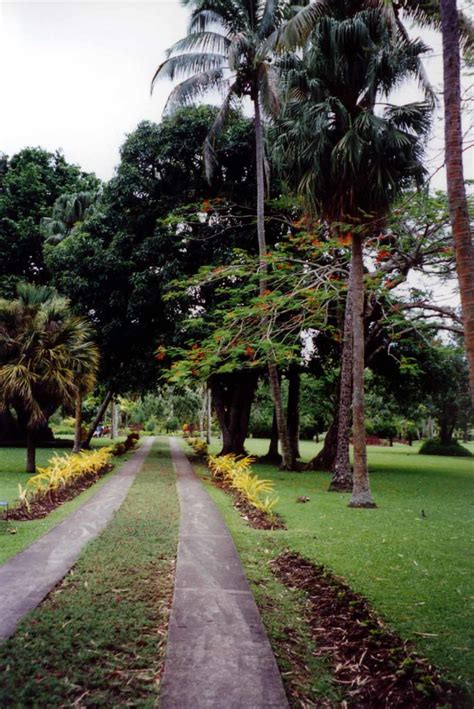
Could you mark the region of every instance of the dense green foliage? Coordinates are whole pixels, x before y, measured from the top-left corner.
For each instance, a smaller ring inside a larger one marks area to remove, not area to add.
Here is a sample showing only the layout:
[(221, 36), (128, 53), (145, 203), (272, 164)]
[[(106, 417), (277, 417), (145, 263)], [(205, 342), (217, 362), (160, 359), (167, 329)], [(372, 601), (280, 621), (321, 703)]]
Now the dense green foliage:
[(443, 442), (438, 438), (430, 439), (424, 442), (419, 450), (420, 454), (427, 455), (449, 456), (460, 457), (472, 457), (472, 453), (466, 448), (456, 441), (452, 441), (448, 443)]
[(52, 208), (56, 200), (65, 193), (98, 188), (99, 182), (95, 176), (83, 172), (76, 166), (68, 164), (60, 152), (52, 153), (40, 148), (26, 148), (10, 158), (0, 154), (0, 250), (2, 257), (0, 268), (0, 294), (7, 297), (13, 297), (18, 280), (27, 280), (37, 283), (48, 282), (49, 276), (45, 263), (43, 250), (44, 238), (41, 227), (42, 218), (50, 217)]

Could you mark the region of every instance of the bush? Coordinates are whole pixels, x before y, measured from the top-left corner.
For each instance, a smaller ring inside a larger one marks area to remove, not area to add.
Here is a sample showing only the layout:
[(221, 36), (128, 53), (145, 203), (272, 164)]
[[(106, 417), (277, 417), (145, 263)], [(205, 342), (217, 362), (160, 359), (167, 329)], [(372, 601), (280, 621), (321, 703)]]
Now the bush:
[(240, 493), (252, 506), (273, 518), (274, 510), (279, 498), (274, 494), (274, 481), (261, 479), (255, 474), (251, 472), (251, 465), (254, 459), (249, 457), (237, 459), (233, 453), (222, 456), (209, 456), (208, 465), (212, 475)]
[(119, 456), (124, 454), (130, 450), (134, 448), (139, 438), (139, 434), (136, 432), (131, 432), (127, 437), (125, 441), (117, 443), (112, 450), (113, 456)]
[(455, 456), (460, 457), (472, 457), (471, 452), (456, 441), (453, 441), (449, 443), (442, 443), (438, 437), (433, 439), (430, 439), (424, 442), (419, 451), (420, 454), (429, 455)]
[(208, 443), (204, 440), (199, 438), (195, 438), (187, 437), (187, 442), (194, 450), (197, 456), (201, 458), (205, 458), (208, 453)]
[(151, 416), (146, 422), (144, 426), (145, 430), (148, 432), (154, 432), (158, 422), (155, 416)]
[(82, 451), (78, 454), (63, 456), (54, 455), (50, 460), (47, 468), (38, 468), (38, 473), (29, 479), (24, 488), (19, 483), (18, 487), (20, 503), (17, 507), (29, 513), (32, 503), (39, 503), (47, 499), (52, 502), (63, 490), (74, 486), (87, 480), (93, 481), (111, 469), (110, 462), (111, 448), (103, 448), (92, 451)]

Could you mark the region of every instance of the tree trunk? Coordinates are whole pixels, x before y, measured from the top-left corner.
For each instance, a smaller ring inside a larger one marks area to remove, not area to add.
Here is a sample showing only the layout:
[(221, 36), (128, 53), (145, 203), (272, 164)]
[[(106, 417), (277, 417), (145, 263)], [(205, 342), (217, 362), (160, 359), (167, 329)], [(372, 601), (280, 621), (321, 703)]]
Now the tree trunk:
[(279, 441), (276, 414), (274, 408), (273, 412), (272, 423), (272, 427), (269, 448), (267, 454), (261, 458), (260, 457), (260, 462), (276, 463), (281, 464), (281, 457), (279, 453), (278, 446)]
[(35, 432), (28, 429), (27, 436), (27, 451), (26, 472), (30, 474), (36, 474), (36, 445)]
[(305, 466), (305, 470), (324, 471), (331, 471), (334, 465), (337, 451), (338, 427), (338, 410), (336, 407), (334, 417), (329, 427), (324, 440), (323, 447), (319, 453), (310, 461)]
[(458, 14), (455, 0), (441, 0), (440, 5), (443, 48), (444, 115), (445, 125), (445, 155), (449, 209), (455, 252), (460, 291), (466, 351), (469, 369), (469, 377), (472, 403), (474, 406), (474, 250), (465, 188), (463, 168), (463, 142), (461, 118), (461, 81)]
[(352, 496), (349, 506), (354, 507), (376, 507), (370, 491), (366, 449), (366, 441), (364, 411), (364, 371), (365, 367), (364, 346), (364, 297), (362, 235), (354, 232), (352, 244), (352, 257), (351, 270), (353, 314), (353, 425), (354, 459), (353, 487)]
[(328, 491), (352, 491), (353, 478), (349, 454), (349, 449), (351, 417), (352, 381), (353, 349), (353, 315), (352, 292), (352, 275), (350, 275), (346, 303), (344, 322), (343, 346), (341, 356), (341, 370), (339, 388), (337, 446), (332, 477)]
[(288, 391), (287, 414), (287, 423), (290, 446), (292, 455), (295, 460), (300, 457), (299, 444), (300, 422), (300, 413), (299, 409), (300, 403), (300, 375), (298, 365), (290, 364), (288, 372)]
[(206, 438), (206, 442), (211, 445), (212, 429), (212, 410), (211, 391), (208, 385), (206, 390), (207, 410), (207, 419)]
[(94, 433), (97, 427), (101, 422), (113, 395), (112, 390), (109, 390), (106, 395), (100, 406), (95, 419), (94, 420), (82, 445), (83, 449), (87, 449), (90, 447), (90, 443)]
[(209, 380), (215, 412), (222, 432), (223, 445), (219, 455), (224, 455), (231, 453), (238, 455), (246, 455), (244, 444), (247, 437), (251, 406), (258, 379), (257, 373), (244, 371), (226, 375), (213, 375)]
[(81, 442), (82, 420), (82, 397), (80, 392), (78, 391), (76, 395), (75, 410), (75, 429), (74, 440), (73, 453), (78, 453), (81, 449)]
[[(264, 295), (267, 289), (268, 272), (267, 253), (264, 218), (264, 202), (265, 190), (263, 140), (262, 126), (258, 90), (253, 97), (255, 117), (256, 170), (257, 184), (257, 231), (259, 254), (259, 286), (260, 296)], [(284, 415), (277, 366), (271, 350), (269, 356), (268, 368), (270, 389), (276, 414), (279, 437), (282, 449), (282, 469), (291, 470), (295, 469), (296, 463), (292, 455), (286, 423)], [(269, 340), (265, 316), (262, 320), (262, 336)]]

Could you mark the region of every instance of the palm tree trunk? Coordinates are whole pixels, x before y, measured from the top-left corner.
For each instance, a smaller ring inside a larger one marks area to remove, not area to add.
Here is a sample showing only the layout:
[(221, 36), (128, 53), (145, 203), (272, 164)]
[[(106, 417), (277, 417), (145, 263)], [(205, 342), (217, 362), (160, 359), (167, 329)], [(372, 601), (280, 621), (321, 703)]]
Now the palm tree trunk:
[(453, 238), (454, 242), (461, 300), (466, 352), (468, 361), (471, 398), (474, 406), (474, 247), (471, 234), (463, 171), (463, 148), (461, 114), (461, 93), (459, 31), (456, 0), (441, 0), (440, 4), (443, 47), (444, 114), (445, 122), (445, 157), (447, 176), (448, 197)]
[(212, 410), (211, 389), (208, 383), (206, 390), (207, 412), (207, 419), (206, 438), (206, 442), (211, 445), (212, 431)]
[(353, 314), (352, 291), (352, 272), (349, 278), (349, 286), (347, 294), (344, 323), (343, 347), (341, 355), (341, 370), (339, 392), (338, 431), (336, 456), (329, 491), (351, 491), (353, 484), (353, 478), (349, 456), (349, 448), (351, 417), (352, 380), (353, 356)]
[(287, 423), (289, 439), (293, 457), (296, 461), (300, 456), (299, 446), (300, 424), (300, 373), (297, 365), (291, 364), (288, 370), (288, 391), (287, 414)]
[(36, 474), (36, 447), (35, 432), (29, 429), (28, 428), (27, 435), (27, 453), (26, 472), (30, 474)]
[(113, 395), (112, 390), (109, 390), (106, 395), (100, 406), (95, 419), (91, 426), (89, 430), (86, 438), (82, 445), (83, 449), (88, 449), (94, 433), (97, 427), (101, 422), (104, 416), (106, 410), (108, 406)]
[(364, 346), (364, 300), (363, 267), (362, 234), (353, 233), (351, 270), (352, 288), (353, 318), (353, 429), (354, 451), (354, 466), (352, 498), (348, 506), (353, 507), (376, 507), (370, 491), (367, 461), (365, 431), (364, 406), (364, 371), (365, 367)]
[(75, 431), (74, 440), (73, 453), (78, 453), (81, 449), (81, 441), (82, 419), (82, 399), (81, 394), (78, 390), (76, 397), (75, 408)]
[[(255, 115), (256, 170), (257, 182), (257, 232), (259, 252), (259, 286), (260, 296), (264, 295), (267, 289), (268, 274), (267, 249), (265, 235), (264, 212), (264, 196), (265, 192), (264, 169), (263, 136), (258, 91), (253, 99)], [(284, 415), (278, 369), (271, 351), (269, 357), (268, 368), (270, 389), (275, 409), (278, 431), (282, 449), (282, 469), (291, 470), (295, 468), (295, 461), (292, 456), (287, 427)], [(266, 321), (262, 319), (262, 330), (266, 330)]]

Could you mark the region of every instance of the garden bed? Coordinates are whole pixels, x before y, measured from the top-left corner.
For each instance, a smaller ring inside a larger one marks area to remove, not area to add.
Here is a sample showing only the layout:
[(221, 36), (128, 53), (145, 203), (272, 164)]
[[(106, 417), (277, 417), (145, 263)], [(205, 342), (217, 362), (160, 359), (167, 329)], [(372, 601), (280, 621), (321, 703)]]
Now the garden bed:
[(341, 686), (344, 696), (351, 706), (364, 707), (405, 707), (430, 708), (441, 706), (459, 707), (468, 706), (467, 697), (456, 687), (443, 680), (439, 672), (425, 659), (415, 654), (407, 643), (387, 628), (363, 597), (353, 592), (348, 585), (322, 566), (317, 566), (304, 559), (297, 553), (283, 552), (270, 564), (277, 579), (288, 587), (305, 592), (307, 598), (305, 616), (317, 646), (316, 654), (328, 658), (331, 664), (335, 683)]
[(235, 508), (248, 525), (255, 529), (270, 530), (287, 529), (280, 516), (276, 512), (271, 516), (259, 510), (252, 505), (239, 493), (223, 482), (215, 479), (211, 476), (211, 482), (217, 487), (221, 489), (233, 498), (233, 504)]
[(89, 477), (85, 479), (76, 481), (67, 487), (57, 491), (50, 496), (37, 500), (31, 500), (29, 508), (24, 506), (14, 507), (3, 513), (2, 518), (11, 521), (28, 521), (38, 519), (43, 519), (59, 506), (73, 499), (78, 495), (89, 488), (96, 483), (99, 479), (112, 470), (113, 465), (106, 465), (101, 472), (93, 477)]

